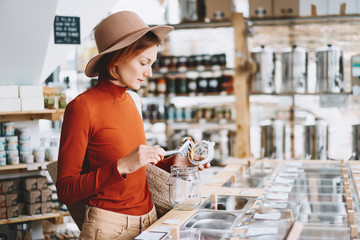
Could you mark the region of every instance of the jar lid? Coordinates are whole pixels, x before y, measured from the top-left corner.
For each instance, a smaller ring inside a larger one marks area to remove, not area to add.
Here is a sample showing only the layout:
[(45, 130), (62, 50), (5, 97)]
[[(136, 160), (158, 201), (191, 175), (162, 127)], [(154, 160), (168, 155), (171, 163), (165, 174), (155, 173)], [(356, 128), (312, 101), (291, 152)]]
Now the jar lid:
[[(188, 154), (188, 158), (191, 163), (195, 165), (201, 164), (205, 164), (211, 162), (214, 157), (215, 151), (214, 152), (214, 147), (215, 143), (213, 142), (208, 141), (204, 140), (202, 140), (197, 142), (196, 141), (193, 154)], [(192, 155), (194, 156), (192, 157), (191, 155)]]

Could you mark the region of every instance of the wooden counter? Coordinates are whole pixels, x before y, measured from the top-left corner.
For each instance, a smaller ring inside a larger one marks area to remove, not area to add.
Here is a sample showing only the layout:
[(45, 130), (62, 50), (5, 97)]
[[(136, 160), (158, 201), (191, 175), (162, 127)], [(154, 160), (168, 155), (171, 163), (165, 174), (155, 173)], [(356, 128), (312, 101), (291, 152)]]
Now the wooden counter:
[[(358, 189), (357, 184), (360, 178), (360, 163), (356, 162), (333, 161), (313, 160), (298, 160), (294, 161), (284, 160), (266, 160), (244, 159), (235, 159), (229, 159), (227, 166), (223, 168), (202, 187), (202, 195), (201, 204), (203, 204), (206, 200), (216, 198), (216, 195), (228, 195), (246, 197), (251, 197), (253, 200), (245, 214), (237, 220), (242, 223), (253, 220), (253, 214), (260, 209), (268, 191), (274, 184), (275, 180), (279, 175), (279, 173), (283, 173), (284, 166), (290, 167), (307, 164), (312, 169), (319, 169), (336, 166), (341, 173), (344, 190), (344, 198), (346, 190), (346, 201), (349, 227), (344, 227), (344, 234), (349, 234), (353, 238), (357, 237), (356, 224), (354, 226), (354, 211), (353, 207), (357, 198), (353, 198), (356, 193), (357, 196), (360, 191), (360, 181)], [(249, 167), (260, 163), (259, 167), (273, 166), (272, 174), (268, 176), (263, 188), (246, 188), (222, 187), (226, 182), (231, 181), (236, 182), (236, 176), (246, 173)], [(198, 209), (187, 211), (181, 211), (172, 209), (145, 231), (151, 231), (156, 227), (157, 229), (161, 228), (169, 231), (173, 239), (178, 239), (178, 235), (181, 227), (190, 217), (198, 211)], [(286, 222), (290, 225), (285, 239), (298, 239), (303, 229), (303, 224), (294, 220), (291, 210), (285, 210)], [(312, 178), (308, 178), (311, 185), (308, 187), (315, 191), (319, 187)], [(233, 233), (244, 236), (245, 232), (245, 228), (233, 229)], [(168, 224), (164, 221), (177, 220), (174, 224)], [(355, 188), (351, 186), (355, 183)], [(309, 167), (300, 167), (304, 169)], [(358, 192), (352, 192), (353, 189)]]

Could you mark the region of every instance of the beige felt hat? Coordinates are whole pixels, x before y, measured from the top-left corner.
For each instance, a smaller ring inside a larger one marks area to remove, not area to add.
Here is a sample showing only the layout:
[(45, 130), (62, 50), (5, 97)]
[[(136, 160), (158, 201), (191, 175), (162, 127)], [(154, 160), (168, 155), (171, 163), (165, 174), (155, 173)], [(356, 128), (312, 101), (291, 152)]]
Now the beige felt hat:
[(150, 31), (154, 33), (161, 41), (167, 36), (167, 34), (173, 30), (173, 27), (169, 26), (159, 26), (149, 27), (135, 12), (129, 11), (120, 11), (109, 16), (101, 21), (96, 28), (94, 34), (95, 39), (97, 47), (99, 54), (92, 58), (88, 63), (85, 69), (86, 76), (90, 77), (94, 77), (98, 76), (98, 68), (97, 64), (103, 55), (120, 49), (125, 47), (131, 44), (137, 40)]

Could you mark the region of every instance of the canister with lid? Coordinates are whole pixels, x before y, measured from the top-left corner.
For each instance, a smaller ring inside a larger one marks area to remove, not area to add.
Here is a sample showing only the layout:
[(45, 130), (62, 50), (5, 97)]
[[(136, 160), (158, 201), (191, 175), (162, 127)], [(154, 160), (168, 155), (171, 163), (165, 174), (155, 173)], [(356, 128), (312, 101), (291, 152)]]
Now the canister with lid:
[(6, 147), (6, 142), (5, 137), (0, 137), (0, 151), (4, 151)]
[(355, 160), (360, 160), (360, 123), (356, 124), (353, 124), (352, 127), (352, 159)]
[(342, 92), (344, 89), (344, 81), (343, 77), (344, 73), (343, 52), (341, 48), (333, 46), (329, 44), (325, 47), (321, 47), (316, 49), (316, 92), (335, 93)]
[(262, 122), (261, 125), (261, 156), (267, 158), (280, 159), (284, 159), (285, 155), (285, 126), (283, 122), (278, 120), (273, 119), (271, 120), (267, 120)]
[(6, 136), (5, 139), (5, 149), (8, 150), (18, 150), (18, 136)]
[(304, 126), (304, 156), (305, 158), (325, 160), (328, 159), (328, 128), (327, 123), (323, 120), (317, 120), (313, 123), (314, 122), (306, 123)]
[(270, 48), (265, 48), (265, 46), (261, 46), (261, 47), (253, 49), (251, 52), (251, 56), (253, 60), (256, 64), (256, 72), (252, 75), (251, 80), (251, 92), (272, 93), (275, 91), (275, 65), (276, 59), (275, 52)]
[(6, 164), (6, 154), (5, 150), (1, 151), (0, 152), (0, 166), (5, 166)]
[(3, 123), (2, 124), (2, 135), (5, 136), (11, 136), (15, 135), (15, 122), (5, 122)]
[(308, 53), (307, 49), (299, 47), (295, 45), (290, 48), (286, 48), (281, 51), (281, 67), (282, 65), (281, 72), (281, 80), (282, 78), (281, 91), (283, 93), (292, 92), (303, 93), (307, 92), (308, 88)]

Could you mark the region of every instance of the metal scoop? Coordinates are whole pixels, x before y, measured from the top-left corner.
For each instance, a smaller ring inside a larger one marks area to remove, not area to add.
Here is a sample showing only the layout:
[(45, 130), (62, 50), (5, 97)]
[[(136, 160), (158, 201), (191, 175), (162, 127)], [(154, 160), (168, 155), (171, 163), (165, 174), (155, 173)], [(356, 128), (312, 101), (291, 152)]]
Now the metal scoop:
[(172, 150), (166, 151), (164, 157), (175, 154), (179, 154), (181, 157), (185, 158), (187, 154), (191, 151), (194, 146), (194, 144), (191, 138), (187, 138), (179, 148), (175, 150)]

